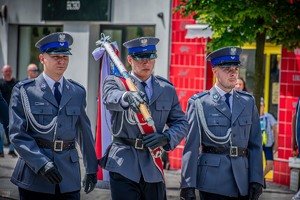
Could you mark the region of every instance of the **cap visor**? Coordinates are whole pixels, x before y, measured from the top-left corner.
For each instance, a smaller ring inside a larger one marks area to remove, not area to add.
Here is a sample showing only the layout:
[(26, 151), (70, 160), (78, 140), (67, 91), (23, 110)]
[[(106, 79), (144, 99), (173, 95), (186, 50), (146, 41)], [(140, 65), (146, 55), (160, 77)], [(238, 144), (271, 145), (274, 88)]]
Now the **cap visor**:
[(71, 55), (73, 54), (69, 51), (49, 51), (51, 52), (46, 52), (47, 54), (56, 55), (62, 54), (63, 55)]
[(240, 62), (222, 62), (224, 63), (219, 63), (214, 66), (223, 67), (229, 67), (236, 66), (240, 67), (240, 65), (241, 67)]
[(153, 59), (157, 58), (157, 54), (155, 53), (145, 53), (141, 54), (131, 55), (133, 59), (137, 60), (148, 59)]

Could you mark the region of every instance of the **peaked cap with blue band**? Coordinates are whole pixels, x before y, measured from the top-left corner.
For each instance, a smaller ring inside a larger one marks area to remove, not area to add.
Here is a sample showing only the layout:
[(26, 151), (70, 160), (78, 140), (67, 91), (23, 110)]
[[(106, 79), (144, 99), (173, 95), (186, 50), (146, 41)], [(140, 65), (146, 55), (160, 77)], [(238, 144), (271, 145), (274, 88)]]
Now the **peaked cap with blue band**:
[(212, 67), (217, 66), (223, 67), (240, 66), (240, 57), (239, 57), (242, 52), (242, 49), (238, 47), (231, 46), (229, 47), (225, 47), (217, 50), (210, 53), (206, 58), (209, 61), (211, 61)]
[(147, 57), (152, 58), (153, 55), (156, 56), (156, 45), (159, 41), (159, 39), (154, 37), (140, 37), (126, 42), (124, 43), (123, 44), (124, 47), (128, 48), (128, 55), (140, 57), (147, 58)]
[(72, 55), (70, 51), (72, 49), (68, 47), (71, 46), (73, 42), (73, 39), (71, 35), (67, 33), (61, 32), (55, 32), (44, 37), (38, 41), (35, 45), (36, 47), (40, 49), (40, 53), (44, 53), (45, 52), (49, 54), (59, 54)]

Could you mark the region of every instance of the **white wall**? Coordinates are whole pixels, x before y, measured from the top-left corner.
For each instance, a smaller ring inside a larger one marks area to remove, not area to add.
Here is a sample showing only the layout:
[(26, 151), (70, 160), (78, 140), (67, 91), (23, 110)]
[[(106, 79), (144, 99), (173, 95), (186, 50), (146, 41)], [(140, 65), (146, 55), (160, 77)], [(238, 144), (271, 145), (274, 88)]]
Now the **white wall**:
[(87, 111), (91, 121), (91, 127), (96, 127), (97, 107), (97, 95), (99, 79), (99, 69), (100, 63), (95, 61), (92, 56), (92, 51), (96, 48), (95, 43), (98, 39), (99, 31), (99, 26), (95, 25), (91, 25), (87, 23), (69, 23), (64, 25), (64, 31), (70, 33), (73, 37), (74, 42), (71, 48), (72, 56), (70, 56), (70, 60), (68, 68), (65, 73), (65, 77), (70, 78), (78, 82), (84, 86), (87, 90)]
[(5, 3), (7, 6), (8, 15), (8, 19), (9, 23), (16, 24), (30, 24), (41, 23), (42, 2), (42, 0), (6, 0)]

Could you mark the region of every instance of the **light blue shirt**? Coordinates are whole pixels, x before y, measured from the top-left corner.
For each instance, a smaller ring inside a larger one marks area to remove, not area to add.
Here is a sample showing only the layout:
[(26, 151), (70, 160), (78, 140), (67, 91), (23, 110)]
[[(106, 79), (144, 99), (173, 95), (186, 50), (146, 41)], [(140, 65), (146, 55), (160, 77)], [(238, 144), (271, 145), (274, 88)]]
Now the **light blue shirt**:
[(267, 147), (271, 147), (273, 145), (274, 141), (274, 134), (272, 128), (275, 125), (277, 125), (277, 122), (273, 116), (269, 113), (264, 113), (264, 115), (262, 116), (260, 116), (260, 121), (261, 119), (265, 130), (267, 134), (267, 144), (264, 145)]
[[(43, 74), (42, 74), (49, 87), (51, 88), (53, 95), (54, 93), (54, 85), (56, 81), (55, 81), (43, 72)], [(57, 82), (60, 82), (60, 84), (58, 88), (60, 92), (61, 93), (62, 93), (63, 83), (63, 77), (61, 77), (61, 79)]]

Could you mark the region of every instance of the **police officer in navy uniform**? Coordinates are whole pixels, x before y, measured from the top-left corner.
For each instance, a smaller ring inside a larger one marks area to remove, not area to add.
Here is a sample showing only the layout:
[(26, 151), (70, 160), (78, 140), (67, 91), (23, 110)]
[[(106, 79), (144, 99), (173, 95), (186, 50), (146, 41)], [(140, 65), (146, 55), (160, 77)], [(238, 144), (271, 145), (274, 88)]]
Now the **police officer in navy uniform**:
[[(142, 200), (162, 200), (166, 199), (166, 190), (163, 175), (155, 164), (148, 148), (154, 149), (160, 147), (167, 151), (172, 150), (178, 145), (187, 133), (188, 124), (183, 111), (179, 103), (175, 88), (169, 81), (159, 76), (152, 75), (157, 56), (156, 45), (159, 41), (159, 38), (149, 37), (142, 37), (126, 42), (123, 44), (128, 50), (127, 62), (132, 66), (131, 77), (138, 90), (137, 92), (127, 91), (123, 84), (117, 76), (111, 75), (106, 78), (103, 88), (103, 102), (112, 115), (111, 120), (112, 126), (113, 142), (108, 154), (108, 158), (104, 168), (109, 171), (112, 200)], [(154, 133), (142, 135), (142, 131), (138, 128), (141, 124), (132, 117), (132, 113), (139, 113), (139, 107), (140, 103), (146, 103), (153, 118), (154, 124), (156, 129)]]
[(188, 100), (187, 117), (190, 126), (184, 149), (182, 161), (181, 198), (187, 200), (195, 199), (195, 189), (199, 190), (201, 200), (231, 200), (235, 199), (244, 200), (257, 200), (262, 192), (263, 178), (262, 151), (262, 141), (260, 129), (260, 124), (258, 111), (253, 96), (246, 92), (234, 90), (239, 73), (240, 62), (239, 57), (243, 49), (236, 47), (226, 47), (217, 50), (208, 55), (207, 58), (212, 64), (212, 71), (216, 78), (216, 83), (210, 90), (199, 93), (193, 96)]
[(39, 58), (44, 67), (44, 71), (36, 78), (20, 82), (13, 89), (10, 106), (10, 138), (16, 150), (20, 156), (11, 178), (12, 182), (19, 187), (20, 199), (24, 200), (59, 199), (69, 200), (80, 199), (81, 177), (79, 158), (76, 144), (79, 144), (83, 157), (86, 174), (83, 181), (84, 191), (87, 193), (93, 190), (97, 181), (96, 176), (98, 165), (94, 147), (94, 141), (88, 117), (86, 113), (86, 92), (82, 85), (67, 79), (63, 76), (69, 62), (70, 48), (73, 42), (72, 36), (67, 33), (61, 32), (57, 32), (46, 36), (36, 43), (36, 47), (40, 49), (40, 53)]

